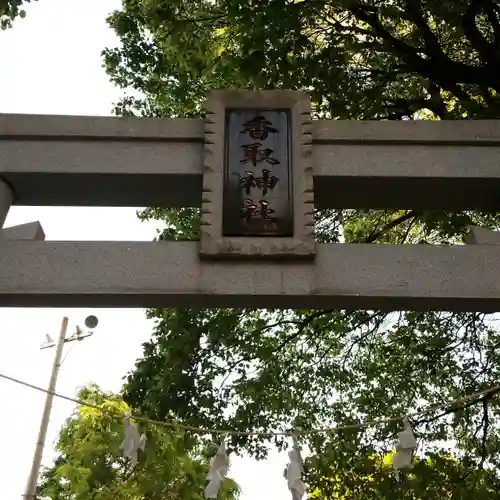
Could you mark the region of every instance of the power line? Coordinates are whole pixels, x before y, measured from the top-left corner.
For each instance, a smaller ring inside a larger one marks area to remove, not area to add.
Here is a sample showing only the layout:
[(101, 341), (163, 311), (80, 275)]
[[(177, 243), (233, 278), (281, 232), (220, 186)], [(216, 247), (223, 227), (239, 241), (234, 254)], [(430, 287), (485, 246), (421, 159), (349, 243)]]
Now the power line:
[[(212, 429), (193, 426), (178, 423), (171, 421), (163, 421), (153, 420), (143, 416), (134, 414), (131, 415), (136, 421), (149, 424), (165, 426), (182, 430), (187, 430), (207, 434), (243, 435), (248, 436), (262, 436), (267, 437), (278, 436), (307, 435), (323, 433), (333, 433), (351, 429), (373, 427), (393, 422), (402, 421), (404, 417), (412, 417), (429, 413), (436, 410), (451, 407), (455, 407), (491, 393), (500, 391), (500, 385), (496, 385), (491, 387), (457, 399), (450, 403), (442, 404), (435, 404), (430, 406), (426, 409), (412, 414), (403, 415), (374, 420), (362, 423), (349, 425), (315, 429), (303, 430), (297, 429), (293, 431), (281, 432), (247, 431), (243, 431), (223, 429)], [(80, 406), (84, 406), (96, 409), (102, 412), (118, 418), (122, 418), (126, 415), (117, 411), (111, 411), (94, 404), (57, 393), (4, 374), (0, 374), (0, 378), (2, 378), (23, 386), (36, 390), (40, 392), (49, 393), (58, 398), (75, 403)]]

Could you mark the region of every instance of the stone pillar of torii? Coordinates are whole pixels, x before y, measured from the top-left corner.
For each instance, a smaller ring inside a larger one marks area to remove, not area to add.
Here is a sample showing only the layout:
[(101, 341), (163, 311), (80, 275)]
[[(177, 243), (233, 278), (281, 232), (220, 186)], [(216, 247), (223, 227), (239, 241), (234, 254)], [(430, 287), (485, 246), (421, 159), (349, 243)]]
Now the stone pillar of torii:
[(430, 245), (319, 244), (314, 241), (314, 208), (449, 210), (498, 210), (500, 199), (500, 121), (353, 121), (311, 120), (307, 93), (291, 91), (217, 91), (208, 95), (205, 120), (27, 115), (0, 115), (0, 228), (12, 205), (197, 207), (201, 209), (201, 238), (199, 242), (101, 242), (47, 241), (38, 221), (0, 230), (0, 306), (153, 307), (230, 307), (466, 310), (492, 312), (500, 310), (500, 235), (487, 229), (475, 228), (464, 245), (442, 247)]

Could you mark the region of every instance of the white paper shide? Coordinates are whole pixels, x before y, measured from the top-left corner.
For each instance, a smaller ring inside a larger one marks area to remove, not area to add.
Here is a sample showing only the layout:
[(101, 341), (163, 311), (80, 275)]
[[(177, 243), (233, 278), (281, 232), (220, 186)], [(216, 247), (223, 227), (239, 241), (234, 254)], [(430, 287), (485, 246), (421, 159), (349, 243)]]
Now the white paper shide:
[(138, 460), (138, 450), (144, 451), (146, 444), (146, 438), (145, 434), (140, 435), (137, 425), (130, 423), (130, 416), (126, 416), (124, 419), (124, 438), (120, 446), (120, 449), (125, 457), (130, 459), (131, 470), (133, 470), (137, 464)]
[(300, 449), (296, 439), (294, 436), (293, 441), (294, 445), (292, 450), (289, 451), (288, 454), (290, 461), (287, 467), (286, 476), (288, 487), (292, 496), (292, 500), (302, 500), (306, 492), (305, 486), (302, 480), (303, 468), (302, 458), (300, 453)]
[(209, 481), (205, 489), (205, 499), (217, 499), (221, 484), (228, 471), (229, 462), (226, 450), (225, 442), (222, 442), (215, 456), (210, 460), (210, 468), (206, 478)]
[(401, 469), (412, 469), (411, 459), (412, 460), (413, 453), (417, 446), (416, 440), (407, 417), (403, 418), (404, 430), (399, 433), (399, 439), (396, 445), (396, 453), (393, 455), (392, 460), (393, 467), (395, 471), (396, 480), (399, 481)]

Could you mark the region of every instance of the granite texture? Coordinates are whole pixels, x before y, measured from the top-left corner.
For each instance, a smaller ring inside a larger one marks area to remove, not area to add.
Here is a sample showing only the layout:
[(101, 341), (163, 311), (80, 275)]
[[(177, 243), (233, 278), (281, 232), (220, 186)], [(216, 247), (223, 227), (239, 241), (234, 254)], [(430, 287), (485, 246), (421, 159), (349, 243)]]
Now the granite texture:
[(29, 240), (45, 241), (45, 234), (41, 225), (39, 221), (31, 222), (5, 228), (0, 231), (0, 240)]
[(316, 245), (317, 255), (315, 261), (253, 261), (241, 262), (233, 261), (199, 260), (197, 243), (151, 242), (81, 242), (5, 241), (1, 243), (0, 262), (0, 306), (89, 307), (207, 307), (328, 308), (401, 310), (438, 310), (495, 312), (500, 310), (500, 267), (499, 248), (488, 245), (468, 245), (445, 247), (426, 245)]
[(500, 232), (492, 230), (488, 228), (478, 227), (473, 227), (465, 239), (466, 244), (481, 245), (485, 245), (500, 246)]
[[(292, 258), (315, 258), (315, 247), (312, 234), (314, 223), (314, 204), (312, 150), (312, 134), (308, 95), (302, 92), (288, 91), (229, 91), (222, 90), (211, 92), (207, 99), (204, 164), (203, 171), (203, 188), (200, 256), (204, 258), (269, 258), (279, 257)], [(286, 109), (290, 111), (291, 117), (290, 132), (292, 143), (291, 159), (292, 163), (291, 169), (293, 192), (293, 237), (233, 237), (223, 236), (222, 224), (223, 210), (223, 186), (225, 143), (225, 113), (227, 108)]]
[(3, 181), (0, 176), (0, 229), (2, 228), (14, 199), (14, 195), (9, 184)]
[[(204, 166), (205, 136), (203, 120), (176, 120), (100, 117), (87, 117), (31, 115), (0, 115), (0, 175), (15, 191), (14, 205), (142, 206), (201, 207), (210, 197), (210, 192), (203, 193), (203, 171), (210, 171), (210, 165)], [(500, 201), (500, 121), (436, 121), (404, 122), (308, 121), (304, 114), (304, 133), (310, 134), (303, 147), (310, 152), (314, 194), (314, 207), (319, 208), (399, 208), (459, 210), (465, 208), (497, 209)], [(214, 150), (213, 145), (207, 144), (206, 151)]]

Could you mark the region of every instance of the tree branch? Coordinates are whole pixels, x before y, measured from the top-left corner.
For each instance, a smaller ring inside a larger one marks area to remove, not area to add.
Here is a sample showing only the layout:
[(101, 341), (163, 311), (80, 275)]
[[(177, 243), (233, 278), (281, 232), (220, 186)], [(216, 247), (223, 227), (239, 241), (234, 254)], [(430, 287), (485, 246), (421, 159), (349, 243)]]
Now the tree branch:
[[(334, 310), (319, 310), (309, 315), (301, 321), (286, 320), (269, 325), (266, 325), (258, 329), (261, 332), (268, 329), (286, 324), (293, 324), (297, 326), (297, 330), (287, 337), (272, 351), (275, 356), (279, 352), (289, 343), (299, 337), (304, 333), (304, 328), (315, 319), (324, 315), (334, 312)], [(244, 362), (249, 362), (259, 357), (256, 355), (254, 356), (245, 356), (232, 363), (232, 364), (225, 368), (226, 371), (226, 375), (219, 386), (218, 391), (222, 390), (222, 389), (229, 378), (233, 374), (233, 370), (240, 364)]]
[(482, 468), (486, 459), (487, 453), (487, 439), (489, 428), (489, 421), (488, 404), (488, 400), (485, 398), (483, 401), (483, 434), (481, 448), (481, 458), (480, 467)]
[(494, 34), (494, 41), (493, 43), (494, 47), (498, 49), (500, 42), (500, 6), (491, 3), (485, 8), (487, 15), (488, 19), (492, 26)]
[[(388, 51), (402, 58), (410, 66), (412, 73), (418, 73), (462, 99), (464, 92), (459, 88), (458, 83), (474, 84), (490, 86), (496, 90), (500, 90), (499, 77), (500, 65), (489, 65), (485, 67), (475, 67), (451, 60), (440, 48), (435, 36), (426, 24), (424, 28), (425, 20), (418, 17), (418, 22), (427, 42), (425, 49), (418, 49), (408, 44), (404, 41), (394, 36), (382, 23), (376, 13), (370, 13), (359, 5), (350, 9), (354, 15), (371, 26), (375, 35), (383, 39)], [(424, 59), (420, 54), (424, 51), (428, 57)], [(472, 20), (476, 31), (475, 14)], [(411, 3), (416, 0), (406, 0)], [(490, 0), (475, 0), (482, 2)], [(417, 14), (412, 15), (417, 19)]]
[(405, 16), (404, 17), (414, 23), (423, 39), (426, 53), (431, 57), (438, 59), (449, 59), (444, 53), (438, 39), (429, 26), (426, 19), (425, 19), (421, 0), (405, 0), (406, 8)]
[(369, 235), (362, 243), (372, 243), (390, 230), (401, 224), (406, 221), (415, 217), (415, 218), (421, 215), (421, 212), (419, 211), (412, 210), (393, 220), (387, 224), (380, 230)]
[[(352, 352), (355, 346), (359, 345), (362, 342), (368, 337), (376, 332), (382, 324), (388, 313), (378, 312), (373, 314), (361, 324), (356, 326), (356, 329), (373, 320), (375, 324), (364, 333), (357, 338), (353, 340), (345, 353), (343, 357), (342, 366), (342, 370), (344, 370), (346, 363)], [(322, 360), (326, 354), (326, 351), (321, 359)], [(352, 331), (356, 330), (353, 327)]]
[(430, 99), (420, 98), (412, 100), (406, 99), (399, 99), (391, 103), (386, 104), (386, 107), (389, 113), (394, 114), (400, 113), (404, 116), (409, 116), (418, 111), (425, 108), (430, 110), (442, 119), (444, 119), (447, 115), (447, 109), (440, 95), (440, 89), (436, 84), (431, 84), (428, 91), (431, 96)]
[(488, 65), (497, 63), (499, 59), (495, 46), (489, 43), (487, 39), (481, 33), (476, 24), (476, 16), (484, 9), (492, 4), (491, 0), (473, 0), (467, 10), (462, 17), (462, 26), (466, 36), (483, 61)]
[(415, 425), (420, 425), (425, 423), (429, 423), (440, 419), (445, 416), (456, 412), (462, 410), (469, 408), (477, 404), (486, 402), (499, 392), (500, 394), (500, 388), (495, 388), (497, 389), (492, 390), (485, 394), (481, 397), (473, 398), (468, 401), (464, 403), (452, 403), (446, 410), (442, 412), (438, 415), (427, 419), (422, 419), (414, 422)]

